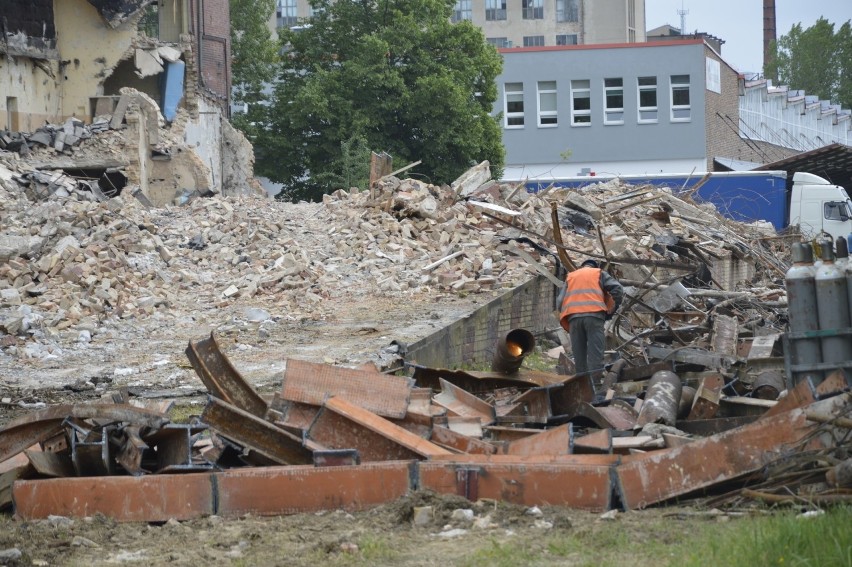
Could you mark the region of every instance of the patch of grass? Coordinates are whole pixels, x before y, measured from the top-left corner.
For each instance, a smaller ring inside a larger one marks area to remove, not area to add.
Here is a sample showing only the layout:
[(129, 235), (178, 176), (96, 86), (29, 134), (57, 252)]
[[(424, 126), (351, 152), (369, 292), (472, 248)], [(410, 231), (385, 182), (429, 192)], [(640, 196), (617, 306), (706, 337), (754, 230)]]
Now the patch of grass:
[(522, 364), (522, 368), (531, 370), (547, 372), (551, 373), (555, 372), (556, 361), (547, 356), (547, 354), (536, 350), (525, 357)]
[(394, 559), (398, 553), (386, 539), (379, 537), (365, 536), (357, 543), (362, 557), (370, 563), (374, 563), (380, 561), (386, 561)]
[(480, 567), (484, 566), (495, 567), (516, 567), (522, 565), (529, 565), (540, 559), (540, 550), (532, 550), (522, 542), (514, 541), (500, 542), (492, 538), (488, 544), (475, 550), (457, 564), (462, 567)]
[(173, 423), (189, 423), (193, 416), (199, 416), (203, 408), (191, 405), (179, 405), (175, 404), (169, 412), (169, 417)]
[(684, 545), (683, 554), (669, 565), (680, 566), (724, 565), (729, 567), (774, 566), (852, 566), (852, 506), (830, 508), (825, 514), (814, 517), (803, 517), (797, 513), (787, 512), (775, 516), (763, 517), (708, 526), (708, 530), (699, 538), (690, 538), (688, 544)]

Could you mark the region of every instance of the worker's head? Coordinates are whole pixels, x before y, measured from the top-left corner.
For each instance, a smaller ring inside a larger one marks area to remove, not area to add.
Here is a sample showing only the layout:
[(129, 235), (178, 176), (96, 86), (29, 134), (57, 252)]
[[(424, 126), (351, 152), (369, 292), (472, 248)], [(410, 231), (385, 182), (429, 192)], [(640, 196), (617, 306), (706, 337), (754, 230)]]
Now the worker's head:
[(599, 264), (597, 260), (591, 258), (587, 258), (589, 259), (584, 260), (581, 265), (580, 267), (586, 267), (599, 268)]

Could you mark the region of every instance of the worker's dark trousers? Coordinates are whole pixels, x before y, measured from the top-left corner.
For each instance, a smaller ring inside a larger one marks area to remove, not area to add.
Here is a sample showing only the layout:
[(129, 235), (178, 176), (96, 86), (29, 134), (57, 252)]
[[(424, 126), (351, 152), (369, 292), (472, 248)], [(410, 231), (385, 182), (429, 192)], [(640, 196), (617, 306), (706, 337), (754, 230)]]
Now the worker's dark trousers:
[(591, 371), (600, 371), (603, 366), (604, 342), (604, 319), (593, 316), (575, 316), (570, 319), (570, 335), (576, 370), (577, 375)]

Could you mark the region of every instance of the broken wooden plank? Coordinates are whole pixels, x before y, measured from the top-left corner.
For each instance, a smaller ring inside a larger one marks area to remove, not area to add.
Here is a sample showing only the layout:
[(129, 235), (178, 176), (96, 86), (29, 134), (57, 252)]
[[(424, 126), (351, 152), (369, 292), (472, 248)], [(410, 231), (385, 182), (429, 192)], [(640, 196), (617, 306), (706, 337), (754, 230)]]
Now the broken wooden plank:
[(404, 418), (408, 408), (413, 382), (405, 377), (389, 375), (376, 371), (354, 369), (309, 362), (295, 359), (288, 359), (282, 385), (281, 397), (286, 400), (317, 406), (323, 405), (325, 399), (332, 397), (344, 398), (350, 402), (380, 416), (392, 418)]

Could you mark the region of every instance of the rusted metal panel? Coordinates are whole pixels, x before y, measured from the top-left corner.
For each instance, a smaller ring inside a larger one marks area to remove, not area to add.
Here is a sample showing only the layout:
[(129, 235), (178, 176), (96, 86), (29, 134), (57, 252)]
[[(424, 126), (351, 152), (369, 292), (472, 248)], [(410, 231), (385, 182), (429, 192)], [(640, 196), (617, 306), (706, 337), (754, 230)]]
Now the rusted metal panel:
[(636, 424), (637, 412), (631, 408), (623, 404), (618, 404), (614, 403), (608, 406), (593, 406), (588, 403), (583, 403), (578, 406), (577, 412), (575, 417), (586, 418), (602, 429), (609, 428), (620, 430), (632, 430)]
[(303, 446), (301, 439), (254, 415), (219, 399), (211, 395), (200, 419), (223, 436), (243, 446), (254, 450), (277, 463), (284, 464), (303, 464), (312, 462), (311, 452)]
[(573, 452), (574, 433), (572, 424), (568, 423), (513, 442), (509, 443), (506, 449), (506, 454), (512, 455), (569, 454)]
[(655, 373), (663, 370), (674, 371), (674, 365), (672, 361), (662, 361), (643, 366), (623, 368), (619, 377), (619, 382), (625, 382), (640, 381), (648, 379)]
[(3, 471), (0, 475), (0, 510), (4, 510), (12, 505), (13, 501), (12, 496), (12, 489), (14, 482), (34, 476), (36, 470), (28, 463), (15, 466)]
[(759, 416), (743, 416), (741, 417), (735, 417), (689, 420), (681, 420), (676, 423), (676, 428), (686, 433), (702, 436), (708, 436), (713, 435), (734, 429), (754, 422)]
[(433, 443), (453, 449), (459, 452), (473, 454), (492, 454), (497, 452), (497, 447), (494, 445), (485, 441), (459, 433), (443, 426), (437, 426), (432, 429), (432, 433), (430, 438)]
[(762, 415), (768, 410), (778, 403), (772, 400), (768, 400), (738, 396), (729, 396), (720, 398), (718, 417), (725, 417), (751, 415)]
[(442, 425), (455, 432), (467, 436), (481, 438), (483, 435), (483, 428), (481, 419), (461, 416), (448, 416), (440, 420), (436, 417), (433, 423)]
[(185, 520), (214, 514), (213, 484), (209, 473), (197, 473), (185, 475), (162, 475), (138, 477), (121, 476), (27, 480), (16, 482), (13, 487), (15, 517), (26, 521), (42, 519), (50, 515), (74, 517), (90, 517), (100, 513), (121, 522), (164, 522), (170, 519)]
[(325, 402), (323, 409), (319, 414), (307, 433), (307, 438), (331, 449), (353, 448), (358, 450), (363, 461), (392, 460), (405, 460), (449, 454), (450, 452), (343, 398), (333, 397)]
[(792, 409), (809, 405), (815, 401), (827, 398), (844, 391), (849, 388), (841, 369), (831, 373), (823, 380), (815, 385), (808, 379), (803, 380), (788, 392), (787, 396), (778, 401), (776, 405), (764, 413), (762, 417), (767, 418)]
[(541, 432), (541, 429), (515, 427), (497, 426), (488, 426), (483, 428), (483, 436), (491, 440), (498, 441), (507, 441), (509, 442), (527, 437)]
[(357, 450), (351, 449), (343, 449), (341, 450), (313, 450), (313, 457), (314, 465), (318, 467), (343, 466), (351, 466), (360, 464), (360, 456)]
[(24, 452), (35, 471), (42, 476), (58, 478), (75, 476), (74, 466), (68, 453), (56, 453), (28, 450)]
[(639, 455), (627, 455), (615, 469), (622, 503), (628, 509), (635, 509), (657, 503), (756, 471), (769, 462), (784, 455), (788, 448), (808, 435), (814, 427), (808, 425), (804, 410), (794, 410), (786, 414), (758, 420), (752, 424), (678, 447)]
[(450, 414), (465, 417), (479, 417), (483, 425), (488, 425), (494, 423), (496, 416), (496, 412), (493, 406), (470, 393), (465, 391), (440, 377), (441, 392), (433, 396), (433, 401), (437, 404), (447, 409)]
[(573, 450), (574, 454), (591, 453), (611, 454), (613, 451), (613, 443), (612, 430), (607, 428), (590, 432), (585, 435), (575, 437), (574, 442)]
[(10, 422), (0, 429), (0, 462), (21, 452), (34, 444), (42, 442), (62, 433), (61, 423), (67, 418), (96, 418), (114, 422), (142, 425), (152, 428), (158, 428), (168, 422), (168, 418), (161, 414), (132, 406), (116, 404), (64, 404), (35, 411)]
[(610, 474), (611, 465), (599, 465), (483, 463), (474, 468), (469, 464), (460, 464), (429, 461), (419, 463), (420, 487), (444, 494), (457, 494), (467, 497), (474, 493), (478, 499), (493, 499), (526, 506), (558, 505), (598, 512), (608, 510), (610, 506), (611, 486)]
[(156, 448), (156, 473), (168, 473), (210, 470), (212, 466), (210, 463), (200, 458), (195, 458), (193, 449), (194, 437), (205, 431), (208, 427), (198, 424), (168, 424), (152, 435), (145, 437), (146, 441)]
[(591, 403), (594, 399), (595, 393), (593, 380), (591, 374), (570, 377), (559, 384), (555, 384), (546, 388), (550, 398), (550, 411), (553, 416), (571, 416), (575, 414), (581, 402), (586, 402)]
[(441, 389), (440, 380), (444, 380), (464, 390), (473, 394), (487, 393), (499, 388), (515, 387), (524, 389), (536, 386), (542, 386), (559, 380), (561, 376), (521, 370), (510, 376), (503, 375), (495, 372), (462, 371), (458, 370), (436, 369), (421, 366), (413, 365), (414, 371), (413, 378), (418, 386), (431, 389), (436, 391)]
[(402, 418), (406, 415), (413, 383), (409, 378), (384, 374), (379, 372), (338, 367), (292, 359), (288, 359), (284, 376), (281, 397), (286, 400), (319, 406), (323, 404), (324, 400), (332, 396), (345, 399), (375, 414), (385, 417)]
[(244, 469), (223, 472), (216, 475), (218, 514), (225, 516), (237, 516), (246, 514), (269, 515), (291, 514), (340, 509), (355, 511), (395, 500), (405, 495), (412, 488), (411, 483), (413, 462), (407, 461), (391, 461), (380, 463), (366, 463), (356, 466), (323, 467), (319, 468), (299, 466)]
[(244, 379), (220, 349), (212, 333), (209, 338), (194, 343), (190, 342), (185, 352), (196, 372), (211, 394), (233, 406), (259, 417), (263, 417), (267, 409), (267, 404)]
[(149, 472), (142, 468), (142, 460), (144, 453), (149, 447), (142, 439), (140, 433), (140, 428), (137, 426), (127, 426), (123, 430), (124, 437), (116, 457), (117, 462), (130, 474), (137, 476)]
[(690, 412), (686, 418), (690, 420), (701, 419), (708, 419), (714, 417), (718, 411), (721, 392), (724, 385), (724, 378), (721, 374), (715, 373), (704, 375), (699, 386)]
[(512, 409), (504, 413), (497, 418), (497, 423), (527, 423), (546, 424), (552, 416), (550, 393), (547, 388), (532, 388), (522, 393), (512, 400)]
[(469, 465), (492, 464), (533, 465), (556, 464), (579, 466), (611, 466), (621, 461), (622, 457), (618, 455), (600, 454), (524, 455), (515, 455), (495, 454), (491, 455), (473, 454), (450, 454), (448, 455), (438, 456), (422, 463), (437, 461), (454, 463), (458, 465)]

